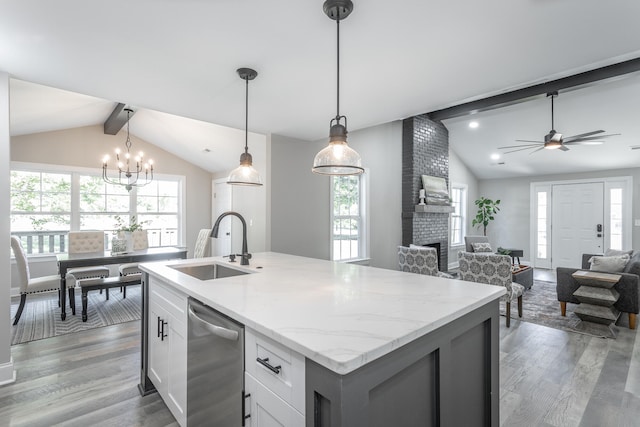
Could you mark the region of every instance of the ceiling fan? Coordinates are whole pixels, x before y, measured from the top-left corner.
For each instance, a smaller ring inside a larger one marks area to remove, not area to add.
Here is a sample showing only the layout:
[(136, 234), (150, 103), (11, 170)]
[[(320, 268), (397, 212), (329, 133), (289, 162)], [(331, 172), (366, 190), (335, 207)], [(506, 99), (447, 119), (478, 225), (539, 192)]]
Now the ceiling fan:
[(600, 139), (620, 134), (598, 135), (605, 132), (604, 130), (598, 130), (562, 138), (564, 137), (554, 129), (554, 97), (558, 96), (558, 91), (548, 92), (546, 97), (551, 97), (551, 116), (552, 128), (548, 134), (544, 136), (544, 141), (520, 140), (515, 140), (518, 142), (525, 142), (529, 144), (524, 144), (500, 147), (497, 149), (509, 149), (504, 154), (516, 152), (525, 150), (534, 149), (530, 154), (545, 149), (558, 149), (562, 151), (569, 151), (569, 145), (599, 145), (603, 143)]

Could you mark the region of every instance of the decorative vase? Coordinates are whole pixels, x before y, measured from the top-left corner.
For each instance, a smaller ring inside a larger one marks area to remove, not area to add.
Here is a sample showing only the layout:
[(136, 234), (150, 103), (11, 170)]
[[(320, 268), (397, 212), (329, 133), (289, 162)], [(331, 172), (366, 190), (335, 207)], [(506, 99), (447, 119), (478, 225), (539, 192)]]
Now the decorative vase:
[(119, 231), (118, 233), (118, 237), (126, 241), (126, 252), (131, 252), (134, 250), (134, 246), (133, 233), (130, 231)]

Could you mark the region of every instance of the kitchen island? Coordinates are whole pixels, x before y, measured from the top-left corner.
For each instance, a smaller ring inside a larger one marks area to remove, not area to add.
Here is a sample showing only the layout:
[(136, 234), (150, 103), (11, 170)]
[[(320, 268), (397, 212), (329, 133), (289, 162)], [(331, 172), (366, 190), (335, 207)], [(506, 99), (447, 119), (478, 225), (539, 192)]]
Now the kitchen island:
[[(271, 392), (266, 400), (281, 404), (292, 413), (283, 425), (345, 426), (434, 425), (497, 426), (499, 422), (498, 401), (498, 301), (505, 291), (498, 287), (356, 265), (332, 262), (276, 253), (255, 253), (250, 266), (241, 266), (220, 257), (142, 264), (144, 293), (143, 306), (141, 393), (152, 391), (161, 380), (150, 366), (156, 336), (170, 340), (175, 333), (177, 346), (169, 352), (169, 370), (186, 364), (186, 349), (186, 327), (180, 319), (175, 320), (173, 329), (161, 316), (150, 317), (149, 301), (155, 287), (178, 299), (168, 309), (176, 319), (187, 311), (186, 298), (194, 298), (246, 327), (246, 385), (266, 388), (264, 392), (252, 392), (252, 400)], [(173, 375), (174, 390), (167, 404), (181, 424), (187, 424), (186, 383), (179, 368)], [(215, 263), (249, 274), (202, 280), (185, 273), (190, 268)], [(263, 365), (255, 366), (255, 352), (264, 348), (281, 366), (274, 380), (265, 376), (268, 371)], [(243, 417), (248, 425), (259, 427), (268, 407), (249, 400)], [(293, 375), (283, 372), (290, 364)]]

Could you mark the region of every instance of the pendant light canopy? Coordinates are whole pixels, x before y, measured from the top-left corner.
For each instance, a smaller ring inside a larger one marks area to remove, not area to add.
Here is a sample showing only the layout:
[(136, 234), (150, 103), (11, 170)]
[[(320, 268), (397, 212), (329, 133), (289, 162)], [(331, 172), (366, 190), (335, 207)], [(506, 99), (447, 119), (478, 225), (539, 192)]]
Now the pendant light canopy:
[(248, 68), (239, 68), (237, 71), (238, 75), (246, 82), (245, 111), (245, 150), (240, 157), (240, 165), (231, 172), (227, 180), (227, 183), (232, 185), (259, 186), (263, 185), (259, 174), (252, 164), (252, 157), (248, 150), (248, 81), (256, 78), (258, 74), (255, 70)]
[[(349, 16), (353, 9), (353, 4), (351, 0), (325, 0), (323, 7), (325, 14), (331, 19), (336, 21), (337, 27), (337, 111), (336, 115), (330, 122), (330, 136), (329, 145), (318, 153), (315, 157), (312, 170), (315, 173), (326, 175), (355, 175), (363, 173), (364, 169), (362, 168), (360, 155), (347, 145), (347, 118), (339, 114), (340, 86), (340, 37), (339, 28), (340, 20)], [(340, 123), (344, 120), (344, 124)]]

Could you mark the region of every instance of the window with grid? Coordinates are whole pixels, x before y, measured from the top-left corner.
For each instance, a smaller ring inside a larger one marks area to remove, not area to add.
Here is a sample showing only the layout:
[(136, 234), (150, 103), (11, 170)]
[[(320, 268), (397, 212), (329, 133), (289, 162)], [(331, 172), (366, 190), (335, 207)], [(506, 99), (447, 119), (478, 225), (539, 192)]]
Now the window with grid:
[(20, 237), (28, 254), (66, 252), (66, 241), (68, 230), (105, 230), (110, 236), (120, 222), (128, 225), (133, 216), (149, 232), (149, 246), (173, 246), (181, 244), (180, 234), (182, 217), (182, 177), (170, 177), (156, 180), (144, 187), (134, 188), (129, 192), (122, 186), (104, 183), (99, 171), (86, 173), (86, 169), (68, 172), (59, 172), (60, 167), (36, 164), (22, 163), (13, 166), (11, 173), (11, 233)]
[(466, 193), (467, 191), (466, 186), (456, 184), (452, 184), (451, 189), (451, 204), (455, 211), (450, 216), (450, 231), (451, 229), (450, 242), (450, 246), (463, 245), (463, 238), (465, 234), (466, 206)]
[[(11, 232), (18, 235), (24, 240), (23, 244), (28, 247), (31, 253), (46, 253), (55, 252), (64, 242), (65, 236), (70, 229), (71, 221), (71, 189), (72, 175), (68, 173), (59, 173), (23, 170), (12, 170), (10, 180), (11, 204), (10, 223)], [(29, 234), (18, 234), (22, 232), (29, 232)]]
[(364, 211), (362, 184), (363, 175), (356, 175), (352, 176), (332, 176), (332, 216), (331, 220), (332, 226), (332, 260), (351, 260), (365, 257), (364, 250), (364, 234), (363, 217)]
[(180, 184), (178, 181), (160, 180), (155, 180), (146, 186), (137, 189), (137, 200), (136, 209), (138, 222), (144, 223), (144, 228), (148, 230), (149, 246), (166, 246), (178, 244), (178, 231), (180, 214), (179, 205)]

